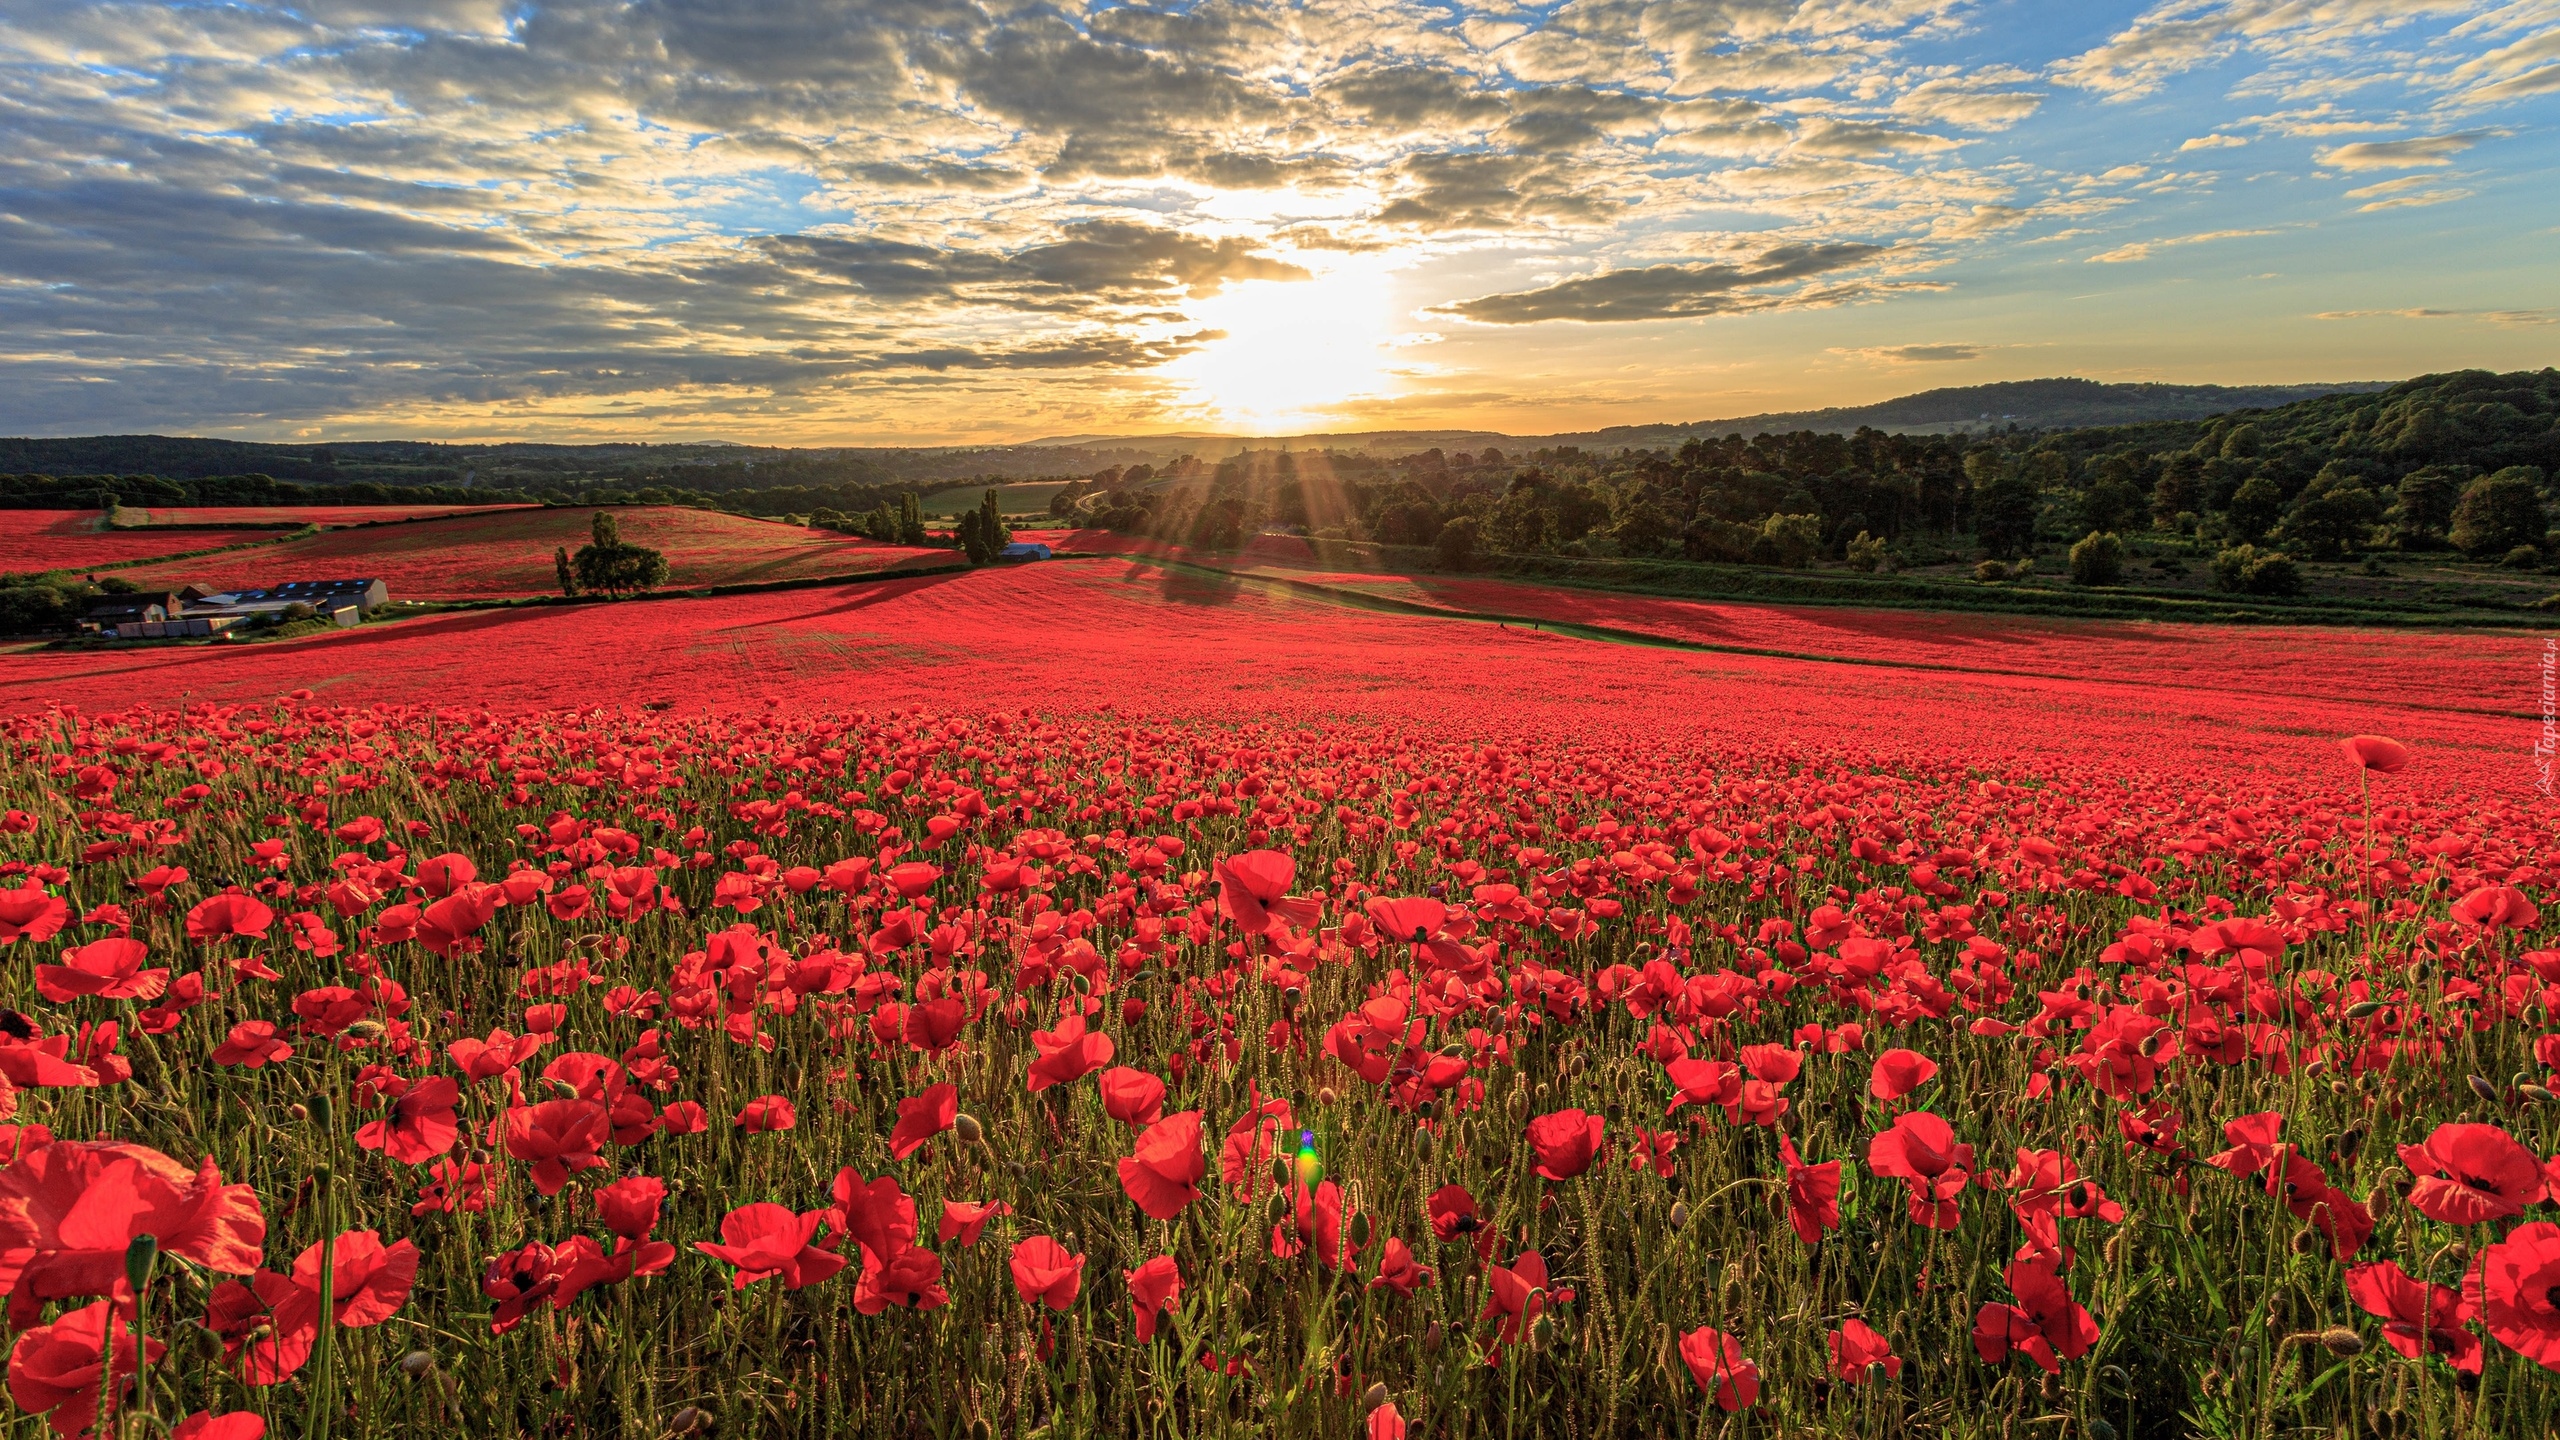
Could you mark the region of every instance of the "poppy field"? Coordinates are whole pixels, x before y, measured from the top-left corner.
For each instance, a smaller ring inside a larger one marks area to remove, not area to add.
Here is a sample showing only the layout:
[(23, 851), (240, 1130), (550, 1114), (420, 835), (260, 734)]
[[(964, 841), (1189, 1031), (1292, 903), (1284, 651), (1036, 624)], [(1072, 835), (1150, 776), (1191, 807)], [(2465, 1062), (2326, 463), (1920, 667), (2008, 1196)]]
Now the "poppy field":
[[(532, 507), (474, 511), (401, 523), (343, 528), (233, 556), (219, 556), (121, 572), (139, 585), (197, 583), (223, 588), (271, 583), (279, 576), (380, 578), (395, 599), (432, 600), (515, 598), (559, 593), (554, 550), (588, 543), (593, 507)], [(662, 551), (669, 564), (668, 586), (676, 588), (847, 575), (948, 560), (950, 552), (885, 544), (746, 516), (665, 505), (614, 507), (624, 541)]]
[(246, 523), (284, 523), (330, 527), (342, 527), (486, 513), (527, 507), (506, 505), (386, 504), (370, 505), (188, 506), (155, 506), (141, 512), (147, 526), (196, 527)]
[(272, 532), (246, 529), (177, 532), (135, 528), (100, 528), (98, 511), (0, 509), (0, 553), (7, 557), (0, 570), (31, 572), (114, 564), (272, 538)]
[(2429, 660), (2360, 698), (2351, 637), (2252, 689), (2245, 650), (2216, 665), (2162, 666), (2154, 627), (2092, 625), (2023, 666), (1958, 672), (1653, 649), (1367, 611), (1099, 559), (756, 596), (454, 615), (235, 651), (11, 657), (0, 689), (0, 1286), (11, 1325), (9, 1434), (325, 1435), (2002, 1436), (2542, 1435), (2560, 1429), (2560, 995), (2560, 817), (2519, 756), (2523, 642), (2395, 636)]

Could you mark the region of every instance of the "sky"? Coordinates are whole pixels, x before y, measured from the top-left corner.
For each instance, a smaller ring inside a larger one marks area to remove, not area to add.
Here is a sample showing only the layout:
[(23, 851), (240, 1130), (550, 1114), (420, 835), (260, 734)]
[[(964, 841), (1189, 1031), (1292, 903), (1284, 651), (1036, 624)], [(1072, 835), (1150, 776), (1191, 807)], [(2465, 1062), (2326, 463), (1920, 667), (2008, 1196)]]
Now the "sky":
[(166, 433), (309, 441), (388, 438), (966, 444), (1066, 435), (1461, 428), (1535, 434), (1864, 403), (1927, 388), (2054, 375), (2227, 384), (2392, 379), (2453, 368), (2538, 369), (2560, 359), (2560, 0), (2167, 0), (1569, 0), (1540, 4), (1332, 0), (1016, 4), (1000, 0), (202, 0), (164, 4), (0, 0), (0, 434)]

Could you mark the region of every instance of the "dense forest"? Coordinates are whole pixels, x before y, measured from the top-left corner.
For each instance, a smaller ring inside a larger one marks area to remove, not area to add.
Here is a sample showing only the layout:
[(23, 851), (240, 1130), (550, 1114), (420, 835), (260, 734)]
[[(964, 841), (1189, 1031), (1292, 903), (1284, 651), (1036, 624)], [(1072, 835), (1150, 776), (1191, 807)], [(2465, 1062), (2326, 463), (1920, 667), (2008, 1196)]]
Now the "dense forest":
[[(1430, 452), (1386, 462), (1358, 453), (1265, 451), (1232, 458), (1195, 483), (1170, 484), (1146, 466), (1095, 473), (1058, 492), (1055, 514), (1218, 549), (1274, 526), (1329, 537), (1437, 547), (1453, 563), (1481, 551), (1657, 557), (1802, 566), (1826, 558), (1879, 567), (1916, 548), (1972, 547), (1997, 562), (2100, 535), (2163, 532), (2241, 554), (2242, 567), (2274, 556), (2321, 560), (2376, 550), (2444, 550), (2526, 566), (2548, 559), (2553, 474), (2560, 473), (2560, 371), (2503, 374), (2461, 372), (2201, 420), (1974, 437), (1820, 432), (1690, 439), (1676, 449)], [(2281, 568), (2270, 568), (2265, 588), (2281, 588)]]

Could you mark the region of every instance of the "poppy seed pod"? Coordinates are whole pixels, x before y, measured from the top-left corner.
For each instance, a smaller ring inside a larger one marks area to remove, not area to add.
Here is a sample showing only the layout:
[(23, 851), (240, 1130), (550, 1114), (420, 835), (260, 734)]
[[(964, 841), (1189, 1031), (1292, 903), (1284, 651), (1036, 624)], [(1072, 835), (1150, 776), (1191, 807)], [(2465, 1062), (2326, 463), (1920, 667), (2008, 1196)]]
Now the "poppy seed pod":
[(1388, 1389), (1383, 1382), (1374, 1382), (1364, 1394), (1362, 1404), (1363, 1409), (1372, 1411), (1387, 1404), (1390, 1398)]
[(2365, 1342), (2355, 1330), (2343, 1326), (2329, 1328), (2319, 1332), (2318, 1340), (2322, 1347), (2335, 1356), (2349, 1357), (2361, 1354), (2366, 1348)]
[(434, 1356), (426, 1350), (418, 1349), (404, 1353), (396, 1363), (401, 1373), (413, 1380), (422, 1379), (432, 1372), (435, 1366)]
[(687, 1437), (709, 1433), (716, 1422), (710, 1410), (694, 1405), (687, 1405), (676, 1412), (670, 1424), (670, 1435), (676, 1437)]

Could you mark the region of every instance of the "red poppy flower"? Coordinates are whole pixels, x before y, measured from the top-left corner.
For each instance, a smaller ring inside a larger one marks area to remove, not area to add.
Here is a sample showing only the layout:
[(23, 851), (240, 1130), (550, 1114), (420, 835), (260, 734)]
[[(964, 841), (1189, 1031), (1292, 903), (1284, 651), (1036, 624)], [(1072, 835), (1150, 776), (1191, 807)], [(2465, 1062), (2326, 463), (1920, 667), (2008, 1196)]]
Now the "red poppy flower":
[(1256, 1083), (1248, 1081), (1249, 1106), (1244, 1114), (1231, 1127), (1221, 1148), (1221, 1179), (1236, 1190), (1239, 1198), (1250, 1199), (1270, 1182), (1266, 1166), (1277, 1146), (1280, 1132), (1294, 1123), (1290, 1103), (1286, 1098), (1261, 1099)]
[(196, 1411), (178, 1422), (170, 1432), (170, 1440), (263, 1440), (267, 1432), (265, 1419), (252, 1412), (238, 1411), (215, 1414), (209, 1411)]
[(2411, 753), (2399, 742), (2381, 736), (2359, 735), (2346, 738), (2340, 742), (2342, 751), (2351, 762), (2370, 772), (2387, 775), (2397, 775), (2407, 766)]
[(134, 1237), (153, 1234), (163, 1252), (225, 1274), (251, 1274), (261, 1266), (266, 1226), (254, 1189), (247, 1185), (224, 1185), (210, 1158), (193, 1172), (148, 1147), (113, 1141), (59, 1141), (24, 1154), (0, 1173), (0, 1292), (26, 1303), (88, 1295), (115, 1296), (127, 1292), (124, 1257)]
[(1104, 1071), (1098, 1082), (1106, 1115), (1125, 1124), (1140, 1128), (1154, 1124), (1160, 1117), (1167, 1086), (1162, 1079), (1147, 1072), (1124, 1066)]
[(1577, 1109), (1568, 1109), (1537, 1117), (1528, 1122), (1527, 1137), (1536, 1155), (1535, 1173), (1550, 1181), (1560, 1182), (1572, 1179), (1587, 1171), (1603, 1147), (1604, 1119)]
[(598, 1153), (610, 1133), (609, 1113), (604, 1105), (590, 1100), (562, 1098), (510, 1109), (504, 1119), (504, 1144), (509, 1156), (531, 1163), (531, 1177), (538, 1191), (546, 1197), (557, 1193), (574, 1173), (603, 1164)]
[(1032, 1038), (1039, 1057), (1030, 1066), (1027, 1088), (1034, 1094), (1058, 1084), (1071, 1082), (1111, 1062), (1115, 1046), (1108, 1033), (1088, 1033), (1086, 1018), (1080, 1011), (1067, 1015), (1054, 1031), (1035, 1031)]
[(2539, 1220), (2519, 1226), (2481, 1252), (2465, 1285), (2480, 1320), (2495, 1339), (2546, 1369), (2560, 1371), (2560, 1224)]
[(796, 1125), (796, 1112), (788, 1098), (777, 1094), (770, 1094), (750, 1100), (735, 1116), (733, 1122), (737, 1128), (749, 1134), (758, 1134), (792, 1130)]
[(1409, 1426), (1395, 1404), (1390, 1401), (1378, 1406), (1369, 1413), (1364, 1422), (1363, 1440), (1407, 1440)]
[(1495, 1345), (1517, 1344), (1548, 1304), (1570, 1302), (1574, 1291), (1548, 1292), (1548, 1272), (1540, 1252), (1532, 1248), (1521, 1253), (1509, 1267), (1487, 1265), (1488, 1300), (1479, 1319), (1500, 1318)]
[(1873, 1368), (1881, 1366), (1886, 1378), (1899, 1377), (1903, 1360), (1893, 1352), (1890, 1342), (1861, 1319), (1851, 1317), (1840, 1327), (1830, 1332), (1827, 1341), (1832, 1374), (1844, 1383), (1855, 1384), (1865, 1383), (1873, 1377)]
[(2018, 1300), (2013, 1306), (1987, 1302), (1978, 1312), (1973, 1334), (1976, 1351), (1986, 1363), (1999, 1364), (2014, 1353), (2024, 1355), (2049, 1372), (2058, 1373), (2062, 1360), (2079, 1358), (2094, 1346), (2101, 1332), (2093, 1317), (2070, 1297), (2050, 1257), (2014, 1260), (2006, 1269), (2007, 1282)]
[(964, 1248), (974, 1246), (987, 1222), (994, 1217), (1013, 1213), (1010, 1205), (1004, 1201), (981, 1202), (945, 1201), (942, 1218), (937, 1229), (937, 1242), (946, 1243), (957, 1237)]
[(1295, 876), (1295, 860), (1286, 853), (1272, 850), (1252, 850), (1218, 860), (1213, 870), (1219, 889), (1221, 914), (1249, 934), (1285, 934), (1287, 926), (1312, 927), (1321, 917), (1320, 902), (1311, 898), (1290, 897), (1286, 893)]
[(1780, 1135), (1780, 1156), (1785, 1167), (1790, 1223), (1803, 1244), (1817, 1245), (1824, 1234), (1840, 1226), (1838, 1199), (1841, 1186), (1843, 1163), (1837, 1160), (1808, 1165), (1802, 1162), (1791, 1138)]
[(116, 1315), (109, 1301), (100, 1301), (19, 1335), (10, 1352), (7, 1377), (11, 1398), (26, 1412), (45, 1415), (57, 1435), (69, 1437), (104, 1428), (99, 1411), (101, 1395), (118, 1396), (144, 1359), (156, 1364), (167, 1349), (157, 1338), (138, 1346), (131, 1324)]
[(1388, 1288), (1401, 1295), (1410, 1295), (1420, 1287), (1433, 1283), (1433, 1270), (1419, 1264), (1410, 1247), (1401, 1238), (1389, 1237), (1384, 1245), (1378, 1273), (1370, 1282), (1369, 1289)]
[(1495, 1234), (1480, 1218), (1476, 1201), (1464, 1186), (1452, 1182), (1436, 1189), (1426, 1200), (1426, 1212), (1436, 1238), (1445, 1244), (1465, 1236), (1473, 1235), (1480, 1256), (1489, 1258), (1496, 1240)]
[(740, 1289), (779, 1275), (788, 1289), (795, 1290), (830, 1279), (848, 1264), (844, 1257), (811, 1244), (828, 1212), (814, 1211), (800, 1215), (778, 1204), (754, 1203), (732, 1210), (721, 1222), (722, 1243), (696, 1242), (697, 1251), (735, 1266), (733, 1289)]
[(1152, 1218), (1170, 1221), (1199, 1196), (1198, 1184), (1205, 1174), (1206, 1164), (1202, 1146), (1202, 1112), (1185, 1110), (1148, 1126), (1137, 1138), (1132, 1155), (1118, 1162), (1117, 1170), (1127, 1195)]
[(938, 1054), (952, 1046), (969, 1018), (967, 1005), (958, 995), (946, 995), (907, 1006), (902, 1019), (902, 1039), (907, 1045), (929, 1054)]
[(1898, 1048), (1888, 1050), (1878, 1057), (1871, 1070), (1869, 1093), (1877, 1099), (1889, 1102), (1899, 1100), (1930, 1081), (1938, 1074), (1939, 1068), (1935, 1062), (1917, 1051)]
[(2513, 1217), (2545, 1195), (2545, 1179), (2541, 1160), (2497, 1126), (2484, 1124), (2445, 1124), (2436, 1128), (2422, 1146), (2400, 1145), (2399, 1156), (2418, 1179), (2407, 1195), (2409, 1203), (2427, 1217), (2449, 1224), (2472, 1225)]
[(164, 992), (170, 972), (164, 968), (140, 969), (148, 950), (142, 943), (126, 938), (105, 938), (62, 952), (61, 964), (36, 967), (37, 988), (46, 1000), (62, 1003), (84, 995), (110, 999), (155, 999)]
[(1177, 1262), (1173, 1256), (1157, 1256), (1144, 1261), (1136, 1269), (1124, 1272), (1135, 1314), (1137, 1338), (1140, 1344), (1152, 1343), (1160, 1313), (1178, 1305), (1183, 1282)]
[[(317, 1301), (305, 1298), (289, 1277), (261, 1270), (250, 1276), (248, 1282), (222, 1281), (209, 1294), (204, 1326), (222, 1341), (225, 1362), (245, 1383), (262, 1386), (276, 1384), (289, 1377), (307, 1360), (316, 1339)], [(286, 1324), (288, 1316), (300, 1323)]]
[(271, 908), (250, 896), (233, 891), (213, 896), (193, 907), (185, 924), (189, 939), (209, 944), (233, 937), (260, 938), (266, 936), (274, 920)]
[(644, 1239), (650, 1235), (659, 1219), (666, 1188), (662, 1180), (652, 1177), (633, 1175), (596, 1190), (593, 1196), (600, 1218), (618, 1237), (633, 1240)]
[(2454, 919), (2466, 925), (2491, 930), (2507, 929), (2530, 930), (2539, 923), (2539, 911), (2521, 891), (2505, 885), (2491, 885), (2474, 889), (2455, 902), (2450, 912)]
[(1738, 1067), (1727, 1061), (1684, 1058), (1668, 1061), (1665, 1071), (1676, 1091), (1665, 1113), (1675, 1112), (1685, 1104), (1711, 1104), (1735, 1108), (1741, 1097), (1742, 1077)]
[(1680, 1336), (1679, 1353), (1702, 1390), (1713, 1396), (1720, 1409), (1734, 1413), (1755, 1404), (1760, 1384), (1757, 1364), (1743, 1357), (1740, 1340), (1711, 1327), (1701, 1327)]
[(1960, 1219), (1956, 1198), (1968, 1182), (1974, 1162), (1974, 1146), (1954, 1142), (1952, 1130), (1944, 1119), (1924, 1110), (1898, 1115), (1893, 1126), (1871, 1138), (1867, 1158), (1868, 1169), (1881, 1176), (1904, 1179), (1909, 1189), (1908, 1210), (1913, 1223), (1939, 1229), (1954, 1229)]
[(1311, 1249), (1322, 1266), (1330, 1270), (1348, 1270), (1358, 1259), (1346, 1241), (1344, 1193), (1336, 1182), (1324, 1179), (1313, 1187), (1293, 1182), (1288, 1192), (1290, 1202), (1286, 1216), (1273, 1225), (1270, 1253), (1279, 1258), (1290, 1258)]
[(2391, 1261), (2353, 1267), (2347, 1274), (2348, 1295), (2359, 1307), (2385, 1321), (2384, 1338), (2399, 1353), (2416, 1360), (2430, 1353), (2443, 1356), (2452, 1367), (2478, 1375), (2483, 1365), (2482, 1346), (2466, 1327), (2476, 1311), (2457, 1288), (2427, 1284), (2412, 1277)]
[(891, 1155), (895, 1159), (904, 1160), (935, 1136), (951, 1128), (956, 1121), (958, 1110), (955, 1085), (945, 1082), (933, 1085), (920, 1094), (899, 1101), (897, 1119), (890, 1136)]
[(448, 1045), (447, 1053), (470, 1081), (477, 1082), (511, 1071), (540, 1051), (548, 1038), (539, 1034), (514, 1035), (503, 1029), (493, 1029), (485, 1040), (468, 1038), (457, 1040)]
[(1086, 1257), (1070, 1254), (1055, 1239), (1037, 1234), (1017, 1243), (1008, 1265), (1023, 1301), (1061, 1312), (1073, 1306)]
[(211, 1052), (210, 1059), (214, 1064), (241, 1066), (253, 1069), (289, 1058), (294, 1054), (293, 1046), (278, 1039), (275, 1024), (262, 1020), (249, 1020), (233, 1026), (226, 1039)]
[(10, 943), (22, 938), (39, 941), (51, 938), (68, 921), (69, 909), (64, 900), (49, 893), (41, 884), (31, 878), (16, 888), (0, 889), (0, 943)]
[[(420, 1257), (413, 1243), (404, 1239), (385, 1247), (374, 1230), (341, 1233), (332, 1240), (330, 1323), (342, 1328), (365, 1328), (384, 1322), (404, 1305), (415, 1283)], [(290, 1330), (319, 1323), (322, 1245), (315, 1243), (299, 1254), (290, 1275), (298, 1293), (296, 1300), (279, 1312), (279, 1325)]]
[(457, 1082), (446, 1076), (430, 1076), (417, 1082), (392, 1103), (389, 1115), (361, 1126), (354, 1137), (361, 1148), (381, 1151), (394, 1160), (413, 1165), (424, 1164), (450, 1151), (458, 1141), (459, 1130), (455, 1107), (460, 1092)]
[(667, 1104), (660, 1116), (660, 1125), (668, 1134), (701, 1134), (707, 1131), (707, 1113), (697, 1101), (678, 1101)]

